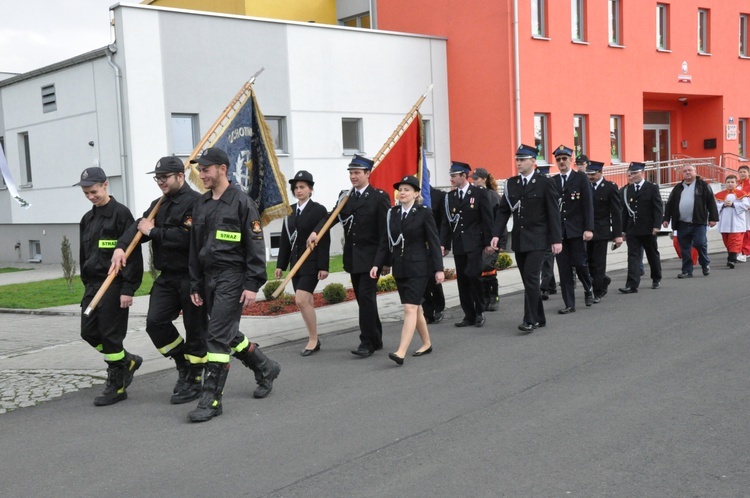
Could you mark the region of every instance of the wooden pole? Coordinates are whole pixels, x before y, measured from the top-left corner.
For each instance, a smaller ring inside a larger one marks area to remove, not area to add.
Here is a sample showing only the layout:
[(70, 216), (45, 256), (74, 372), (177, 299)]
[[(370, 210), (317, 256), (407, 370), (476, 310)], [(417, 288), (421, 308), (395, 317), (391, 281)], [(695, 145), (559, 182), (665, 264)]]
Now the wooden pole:
[[(405, 116), (378, 152), (373, 160), (374, 164), (372, 170), (374, 171), (399, 140), (408, 126), (412, 123), (416, 116), (419, 108), (429, 93), (433, 89), (431, 84), (427, 90), (418, 100)], [(273, 294), (274, 298), (278, 297), (292, 278), (303, 264), (312, 251), (313, 247), (308, 246), (305, 251), (293, 267)], [(317, 235), (319, 239), (324, 236), (348, 200), (353, 189), (348, 194), (342, 198)]]
[[(104, 295), (119, 272), (119, 269), (109, 274), (96, 294), (84, 312), (85, 316), (89, 317)], [(125, 252), (126, 259), (130, 256), (137, 245), (139, 244), (142, 237), (142, 232), (138, 231), (127, 248)], [(153, 220), (166, 196), (162, 196), (147, 217), (148, 220)]]

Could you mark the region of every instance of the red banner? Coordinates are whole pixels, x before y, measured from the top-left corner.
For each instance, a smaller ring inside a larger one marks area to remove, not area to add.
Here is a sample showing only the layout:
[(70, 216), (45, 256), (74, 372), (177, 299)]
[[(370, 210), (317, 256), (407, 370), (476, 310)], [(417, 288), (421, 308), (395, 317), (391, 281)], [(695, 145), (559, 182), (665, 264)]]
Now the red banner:
[(390, 196), (392, 206), (394, 202), (394, 192), (393, 185), (405, 176), (413, 175), (422, 178), (419, 174), (422, 156), (421, 114), (417, 114), (417, 116), (408, 127), (398, 141), (381, 161), (370, 177), (370, 183), (376, 188), (382, 189)]

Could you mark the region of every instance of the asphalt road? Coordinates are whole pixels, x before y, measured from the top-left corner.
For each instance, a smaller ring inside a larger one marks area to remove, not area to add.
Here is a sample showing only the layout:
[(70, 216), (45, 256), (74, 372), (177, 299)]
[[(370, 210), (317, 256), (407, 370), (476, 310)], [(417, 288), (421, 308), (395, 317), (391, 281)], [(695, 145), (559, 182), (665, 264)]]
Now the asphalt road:
[[(528, 336), (516, 335), (521, 316), (522, 294), (503, 296), (500, 311), (489, 315), (485, 328), (459, 329), (452, 326), (462, 315), (454, 308), (444, 323), (431, 328), (435, 353), (421, 358), (408, 357), (402, 368), (389, 361), (385, 352), (396, 348), (400, 325), (386, 324), (386, 349), (367, 359), (357, 359), (348, 352), (358, 343), (354, 330), (323, 337), (321, 352), (307, 359), (299, 356), (303, 343), (270, 348), (267, 353), (283, 365), (271, 397), (254, 401), (252, 373), (234, 361), (224, 396), (224, 415), (204, 424), (188, 424), (186, 416), (194, 404), (174, 406), (167, 403), (174, 379), (171, 370), (136, 377), (125, 403), (97, 409), (91, 402), (102, 386), (70, 393), (52, 401), (0, 415), (0, 480), (3, 496), (101, 496), (108, 494), (139, 496), (508, 496), (737, 497), (750, 495), (750, 427), (747, 419), (750, 339), (747, 323), (747, 293), (750, 263), (732, 271), (721, 268), (722, 255), (716, 254), (712, 276), (677, 281), (678, 262), (666, 261), (662, 289), (651, 291), (648, 277), (638, 295), (619, 295), (615, 288), (601, 303), (564, 317), (554, 312), (563, 306), (559, 294), (546, 303), (548, 326)], [(623, 273), (614, 273), (613, 288), (625, 281)]]

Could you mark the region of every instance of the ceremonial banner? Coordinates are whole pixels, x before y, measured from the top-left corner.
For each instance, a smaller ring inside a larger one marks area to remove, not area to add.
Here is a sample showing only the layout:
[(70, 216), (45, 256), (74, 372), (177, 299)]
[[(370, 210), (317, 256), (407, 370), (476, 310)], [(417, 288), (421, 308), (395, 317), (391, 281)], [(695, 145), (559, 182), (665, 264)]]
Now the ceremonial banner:
[(16, 184), (11, 174), (2, 146), (0, 146), (0, 173), (1, 173), (7, 188), (12, 197), (24, 208), (29, 208), (31, 205), (19, 196)]
[[(230, 161), (227, 172), (230, 183), (237, 185), (253, 199), (258, 206), (263, 226), (275, 219), (281, 218), (291, 213), (286, 192), (286, 180), (279, 167), (271, 131), (259, 108), (254, 90), (251, 85), (247, 85), (246, 93), (238, 99), (239, 108), (232, 114), (227, 116), (227, 121), (201, 144), (201, 149), (217, 147), (225, 151)], [(191, 165), (190, 180), (199, 188), (203, 190), (195, 165)]]

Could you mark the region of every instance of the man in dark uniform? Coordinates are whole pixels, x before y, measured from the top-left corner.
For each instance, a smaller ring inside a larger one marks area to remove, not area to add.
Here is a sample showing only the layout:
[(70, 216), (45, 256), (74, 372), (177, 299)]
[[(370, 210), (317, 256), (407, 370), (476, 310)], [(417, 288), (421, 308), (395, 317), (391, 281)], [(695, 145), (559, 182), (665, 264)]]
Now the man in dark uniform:
[(446, 195), (444, 202), (445, 217), (441, 223), (441, 246), (444, 256), (452, 249), (456, 268), (457, 284), (460, 302), (464, 315), (463, 319), (454, 325), (458, 327), (474, 326), (481, 327), (486, 323), (484, 313), (486, 306), (481, 278), (483, 255), (484, 251), (489, 249), (493, 226), (493, 213), (486, 189), (477, 188), (469, 183), (468, 178), (471, 168), (467, 163), (453, 161), (450, 170), (450, 183), (456, 188)]
[[(141, 243), (152, 241), (154, 267), (161, 272), (154, 282), (150, 295), (146, 329), (154, 345), (161, 354), (175, 361), (178, 377), (170, 402), (174, 404), (186, 403), (199, 397), (202, 389), (203, 364), (205, 363), (207, 318), (204, 307), (195, 306), (191, 300), (190, 291), (189, 260), (190, 238), (194, 203), (201, 196), (186, 183), (184, 165), (178, 157), (168, 156), (157, 161), (155, 170), (146, 174), (152, 174), (164, 197), (154, 220), (147, 219), (159, 200), (154, 200), (142, 218), (133, 223), (119, 239), (113, 255), (110, 272), (117, 271), (126, 265), (125, 251), (139, 230), (142, 234)], [(186, 334), (184, 340), (172, 322), (179, 317), (181, 311)]]
[(560, 212), (562, 231), (562, 250), (557, 256), (562, 292), (565, 308), (559, 310), (560, 315), (576, 312), (575, 299), (575, 280), (574, 269), (583, 286), (586, 306), (591, 306), (594, 300), (591, 276), (589, 272), (585, 242), (592, 238), (594, 225), (591, 185), (585, 175), (571, 169), (572, 149), (561, 144), (554, 152), (560, 174), (556, 176), (554, 180), (560, 194)]
[(108, 366), (106, 386), (101, 395), (94, 399), (95, 406), (108, 406), (128, 398), (126, 389), (132, 382), (134, 373), (142, 364), (142, 358), (125, 351), (123, 343), (126, 336), (129, 313), (134, 294), (141, 284), (143, 264), (140, 246), (131, 253), (130, 264), (116, 277), (91, 314), (87, 316), (85, 312), (107, 277), (111, 258), (118, 239), (133, 222), (133, 217), (130, 211), (107, 193), (108, 182), (105, 172), (100, 167), (91, 167), (83, 171), (78, 183), (86, 197), (93, 205), (92, 209), (84, 215), (80, 223), (80, 255), (81, 279), (85, 287), (81, 305), (81, 337), (103, 355)]
[(659, 232), (663, 216), (663, 204), (658, 186), (645, 180), (643, 176), (645, 163), (633, 162), (629, 166), (628, 173), (633, 183), (622, 190), (624, 208), (622, 212), (623, 223), (623, 232), (628, 248), (628, 269), (626, 286), (618, 290), (626, 294), (637, 293), (640, 282), (642, 257), (642, 250), (644, 250), (649, 264), (652, 282), (652, 289), (659, 289), (662, 276), (660, 260), (656, 236)]
[(575, 164), (576, 168), (579, 173), (587, 173), (587, 169), (591, 162), (588, 157), (584, 154), (579, 154), (575, 159)]
[[(369, 178), (374, 162), (362, 156), (355, 155), (348, 166), (350, 181), (353, 188), (349, 194), (349, 198), (331, 227), (340, 221), (344, 229), (344, 252), (343, 257), (344, 269), (350, 274), (353, 287), (359, 308), (360, 345), (350, 353), (362, 358), (371, 356), (376, 350), (382, 349), (382, 325), (379, 317), (376, 298), (377, 290), (377, 280), (370, 278), (369, 273), (374, 264), (380, 240), (386, 230), (386, 217), (390, 204), (390, 199), (386, 193), (369, 185)], [(317, 234), (325, 223), (322, 219), (308, 239), (308, 244), (317, 244)]]
[(258, 345), (249, 341), (239, 330), (242, 308), (252, 305), (260, 288), (266, 281), (265, 248), (259, 211), (253, 200), (239, 189), (231, 186), (227, 177), (228, 157), (220, 148), (209, 148), (190, 163), (197, 163), (201, 180), (208, 191), (197, 200), (194, 207), (189, 260), (192, 302), (196, 306), (206, 305), (208, 317), (206, 374), (204, 380), (203, 393), (196, 409), (187, 415), (192, 422), (203, 422), (223, 413), (221, 400), (230, 365), (231, 353), (254, 372), (258, 387), (253, 394), (255, 398), (263, 398), (271, 392), (273, 381), (279, 374), (281, 366), (261, 353)]
[[(553, 295), (557, 293), (557, 284), (554, 272), (554, 265), (555, 257), (550, 248), (548, 248), (545, 252), (544, 260), (542, 264), (541, 273), (541, 296), (544, 301), (549, 300), (549, 295)], [(536, 169), (538, 173), (546, 177), (549, 177), (550, 165), (537, 165)]]
[(535, 164), (538, 151), (535, 147), (521, 144), (516, 153), (516, 165), (519, 175), (506, 181), (503, 197), (500, 202), (491, 247), (497, 248), (500, 234), (504, 231), (509, 219), (513, 215), (513, 227), (511, 235), (511, 243), (525, 289), (523, 322), (518, 327), (523, 333), (531, 333), (534, 329), (547, 325), (540, 290), (540, 271), (547, 249), (556, 255), (562, 250), (561, 235), (561, 225), (558, 207), (557, 194), (553, 181), (535, 170)]
[(593, 192), (594, 226), (593, 236), (587, 245), (588, 261), (593, 284), (594, 303), (599, 303), (608, 290), (611, 280), (606, 274), (606, 262), (609, 242), (613, 240), (613, 248), (618, 248), (622, 243), (622, 202), (617, 185), (603, 178), (603, 162), (590, 161), (586, 171), (592, 186)]
[[(424, 315), (428, 324), (433, 323), (439, 323), (443, 318), (443, 314), (445, 307), (445, 299), (442, 284), (438, 284), (432, 279), (428, 279), (428, 283), (424, 296), (424, 301), (422, 305)], [(440, 190), (430, 186), (430, 191), (431, 207), (436, 224), (439, 230), (442, 220), (445, 215), (444, 210), (444, 201), (446, 193)]]

